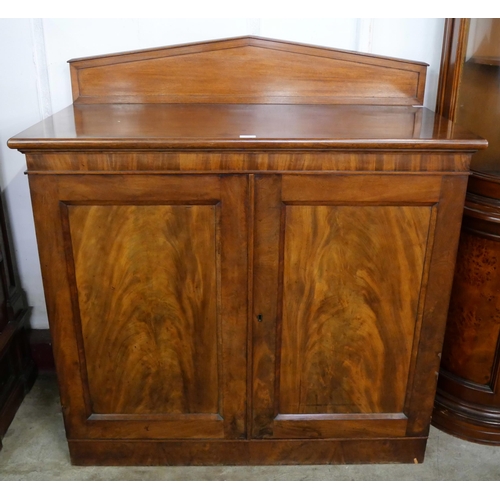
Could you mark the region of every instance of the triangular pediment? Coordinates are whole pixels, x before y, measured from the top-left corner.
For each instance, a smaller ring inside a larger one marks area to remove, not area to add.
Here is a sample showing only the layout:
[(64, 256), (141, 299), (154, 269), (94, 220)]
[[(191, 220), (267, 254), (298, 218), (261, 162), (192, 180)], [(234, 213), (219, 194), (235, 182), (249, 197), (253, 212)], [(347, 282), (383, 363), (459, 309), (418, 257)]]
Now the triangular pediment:
[(196, 43), (80, 59), (70, 60), (74, 101), (81, 103), (155, 103), (211, 103), (370, 104), (399, 105), (422, 104), (425, 84), (426, 64), (341, 50), (249, 36), (237, 38)]

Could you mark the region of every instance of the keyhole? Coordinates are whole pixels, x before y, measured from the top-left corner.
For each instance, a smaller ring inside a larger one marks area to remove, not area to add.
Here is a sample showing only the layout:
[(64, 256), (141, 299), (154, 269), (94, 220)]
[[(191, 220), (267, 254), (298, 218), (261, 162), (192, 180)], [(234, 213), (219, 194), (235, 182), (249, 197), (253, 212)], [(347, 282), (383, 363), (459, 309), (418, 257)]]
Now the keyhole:
[(258, 322), (262, 322), (262, 315), (260, 314), (256, 316), (258, 317), (257, 318)]

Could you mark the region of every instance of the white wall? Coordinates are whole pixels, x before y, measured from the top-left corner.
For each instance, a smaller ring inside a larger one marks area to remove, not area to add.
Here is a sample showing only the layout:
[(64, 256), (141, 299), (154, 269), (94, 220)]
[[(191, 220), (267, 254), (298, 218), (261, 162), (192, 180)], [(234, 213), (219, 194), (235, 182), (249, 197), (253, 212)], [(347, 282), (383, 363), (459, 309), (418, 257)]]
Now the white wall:
[(434, 110), (444, 24), (444, 19), (358, 19), (354, 18), (332, 19), (239, 19), (0, 19), (0, 180), (6, 201), (8, 215), (13, 234), (13, 242), (22, 284), (33, 310), (31, 323), (33, 328), (48, 328), (27, 182), (23, 155), (6, 147), (6, 140), (45, 117), (72, 103), (67, 59), (152, 47), (250, 34), (421, 61), (429, 63), (425, 105)]
[(27, 292), (29, 305), (33, 307), (34, 312), (32, 326), (38, 328), (47, 328), (47, 323), (39, 263), (27, 179), (24, 173), (26, 168), (24, 155), (7, 147), (6, 142), (10, 137), (41, 120), (43, 116), (41, 107), (42, 97), (40, 92), (33, 38), (33, 26), (30, 19), (6, 20), (0, 18), (0, 181), (5, 201), (6, 215), (12, 229), (13, 245), (23, 288)]

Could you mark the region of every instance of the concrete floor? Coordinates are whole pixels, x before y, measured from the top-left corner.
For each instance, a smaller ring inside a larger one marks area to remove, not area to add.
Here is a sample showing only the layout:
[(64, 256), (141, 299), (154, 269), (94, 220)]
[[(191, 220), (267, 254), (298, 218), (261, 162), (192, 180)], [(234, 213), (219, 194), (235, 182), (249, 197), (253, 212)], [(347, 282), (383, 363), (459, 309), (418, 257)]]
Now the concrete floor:
[(4, 448), (0, 453), (0, 480), (8, 481), (23, 480), (86, 480), (90, 481), (109, 480), (132, 481), (136, 480), (215, 481), (262, 481), (266, 480), (285, 481), (305, 480), (309, 481), (356, 480), (360, 481), (399, 480), (421, 480), (425, 481), (446, 480), (472, 480), (495, 481), (500, 480), (500, 447), (477, 445), (450, 436), (431, 427), (424, 464), (411, 465), (288, 466), (214, 467), (76, 467), (70, 465), (56, 383), (54, 375), (40, 375), (34, 387), (21, 406), (3, 441)]

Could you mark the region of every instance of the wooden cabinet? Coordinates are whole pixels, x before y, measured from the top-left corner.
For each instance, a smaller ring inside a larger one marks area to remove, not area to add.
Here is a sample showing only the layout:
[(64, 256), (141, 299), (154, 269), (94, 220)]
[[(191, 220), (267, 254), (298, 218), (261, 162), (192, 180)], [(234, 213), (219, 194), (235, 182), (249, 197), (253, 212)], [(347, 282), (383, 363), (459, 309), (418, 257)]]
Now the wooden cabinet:
[(30, 180), (38, 235), (53, 240), (44, 249), (40, 248), (42, 262), (50, 262), (50, 268), (44, 269), (44, 277), (60, 294), (50, 313), (52, 329), (72, 333), (61, 346), (70, 364), (79, 358), (80, 370), (73, 370), (68, 365), (67, 384), (74, 402), (66, 409), (71, 438), (234, 438), (240, 438), (245, 432), (245, 408), (247, 256), (242, 250), (247, 246), (247, 182), (243, 176), (211, 176), (95, 175), (86, 177), (61, 175), (55, 184), (49, 176), (35, 176)]
[(34, 214), (66, 429), (72, 461), (76, 464), (282, 464), (422, 461), (427, 440), (470, 156), (486, 142), (413, 105), (423, 98), (425, 65), (249, 37), (71, 62), (75, 104), (9, 141), (26, 154)]
[(438, 176), (408, 175), (403, 178), (386, 174), (356, 175), (288, 175), (255, 177), (256, 221), (266, 220), (266, 225), (255, 224), (254, 271), (254, 311), (260, 314), (261, 320), (253, 318), (254, 359), (253, 436), (281, 438), (403, 437), (423, 432), (426, 426), (419, 419), (419, 412), (431, 403), (419, 394), (419, 387), (432, 385), (435, 373), (426, 373), (432, 350), (419, 344), (421, 330), (431, 328), (434, 320), (425, 309), (440, 300), (436, 295), (434, 281), (445, 271), (436, 254), (446, 249), (447, 242), (438, 240), (430, 244), (449, 208), (440, 203), (442, 192), (462, 190), (463, 180), (459, 178), (443, 180)]
[(493, 445), (500, 445), (500, 274), (498, 264), (500, 257), (500, 188), (500, 90), (500, 18), (478, 18), (474, 19), (447, 19), (440, 84), (439, 107), (445, 116), (487, 138), (489, 148), (473, 156), (464, 213), (456, 268), (443, 350), (443, 355), (433, 420), (434, 425), (447, 432), (467, 440)]
[(27, 334), (29, 326), (29, 309), (26, 304), (25, 298), (18, 281), (12, 256), (3, 206), (3, 200), (0, 200), (0, 449), (2, 449), (2, 439), (9, 427), (22, 401), (31, 388), (36, 377), (36, 369), (30, 355)]

